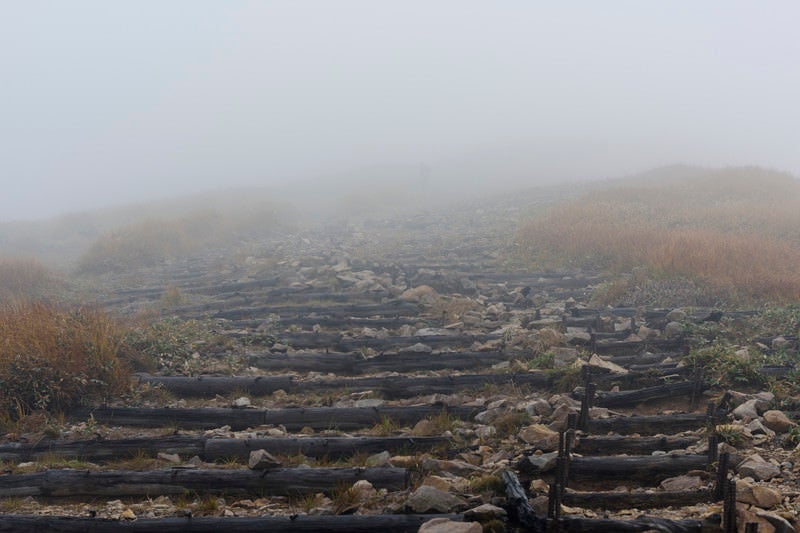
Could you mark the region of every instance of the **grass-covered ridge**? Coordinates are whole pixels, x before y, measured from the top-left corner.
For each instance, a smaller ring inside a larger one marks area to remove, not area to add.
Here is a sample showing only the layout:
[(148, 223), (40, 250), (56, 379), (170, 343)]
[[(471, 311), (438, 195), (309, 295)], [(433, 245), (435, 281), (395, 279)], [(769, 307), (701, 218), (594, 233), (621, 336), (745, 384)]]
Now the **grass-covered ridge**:
[(750, 167), (697, 172), (691, 177), (651, 180), (624, 180), (593, 191), (577, 199), (559, 205), (521, 228), (518, 237), (522, 257), (531, 264), (547, 268), (579, 267), (602, 268), (617, 273), (639, 272), (636, 284), (645, 279), (669, 280), (684, 279), (713, 292), (716, 298), (731, 304), (768, 301), (779, 302), (796, 301), (800, 295), (800, 231), (800, 181), (785, 173)]

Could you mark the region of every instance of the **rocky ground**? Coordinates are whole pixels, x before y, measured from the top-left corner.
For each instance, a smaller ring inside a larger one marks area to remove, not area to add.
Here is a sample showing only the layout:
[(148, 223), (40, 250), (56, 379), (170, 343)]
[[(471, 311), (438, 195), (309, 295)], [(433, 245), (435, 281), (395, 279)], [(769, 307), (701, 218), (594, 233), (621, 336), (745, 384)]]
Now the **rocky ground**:
[[(147, 495), (57, 497), (51, 492), (0, 487), (3, 515), (85, 516), (133, 521), (181, 516), (220, 517), (440, 514), (419, 531), (504, 531), (521, 526), (500, 474), (511, 470), (522, 480), (529, 506), (541, 517), (548, 516), (561, 433), (569, 430), (570, 415), (580, 415), (587, 384), (594, 379), (598, 392), (587, 412), (591, 421), (662, 415), (647, 432), (617, 432), (632, 440), (654, 433), (685, 440), (679, 447), (653, 445), (640, 454), (621, 454), (614, 448), (581, 452), (601, 431), (573, 430), (572, 457), (648, 457), (709, 455), (709, 435), (717, 435), (718, 451), (704, 467), (640, 477), (594, 475), (569, 481), (558, 515), (631, 521), (642, 515), (673, 520), (697, 519), (713, 530), (725, 512), (722, 500), (702, 496), (715, 487), (719, 456), (729, 452), (730, 476), (735, 482), (739, 529), (756, 522), (760, 531), (795, 531), (800, 503), (794, 413), (775, 398), (775, 391), (712, 386), (611, 407), (602, 406), (607, 394), (698, 379), (695, 366), (684, 357), (692, 347), (752, 316), (747, 313), (691, 308), (594, 308), (589, 298), (604, 276), (591, 272), (530, 272), (513, 266), (514, 227), (530, 212), (531, 198), (503, 197), (438, 211), (352, 221), (332, 227), (309, 228), (256, 243), (232, 243), (231, 248), (94, 283), (94, 298), (125, 316), (154, 311), (192, 323), (192, 329), (158, 355), (158, 365), (143, 372), (129, 397), (109, 399), (108, 407), (236, 409), (267, 412), (295, 408), (367, 409), (433, 407), (439, 413), (401, 424), (387, 416), (344, 431), (344, 411), (333, 411), (328, 425), (276, 423), (239, 428), (227, 425), (199, 428), (179, 421), (157, 427), (121, 424), (94, 414), (6, 435), (0, 447), (7, 479), (55, 469), (105, 470), (258, 470), (347, 467), (408, 469), (408, 482), (400, 491), (381, 488), (366, 479), (335, 485), (329, 490), (267, 494), (229, 490), (150, 490)], [(446, 437), (447, 444), (410, 452), (400, 450), (357, 452), (341, 458), (252, 450), (254, 454), (224, 461), (167, 450), (105, 459), (58, 456), (59, 445), (81, 441), (112, 442), (136, 436), (156, 440), (169, 435), (205, 439), (300, 439), (346, 437)], [(156, 375), (283, 376), (288, 386), (258, 396), (240, 385), (218, 394), (178, 395), (148, 378)], [(644, 508), (569, 504), (570, 491), (636, 495), (696, 491), (695, 503)], [(434, 378), (445, 381), (475, 374), (486, 377), (479, 384), (440, 391), (429, 380), (417, 390), (391, 389), (392, 380)], [(796, 353), (796, 330), (742, 344)], [(705, 414), (709, 400), (719, 409), (717, 415), (676, 431), (664, 421), (688, 413)], [(4, 449), (45, 443), (50, 452), (23, 460)], [(329, 369), (340, 356), (355, 357), (345, 370)], [(471, 407), (473, 414), (458, 417), (447, 409)], [(542, 376), (540, 382), (526, 381), (519, 375)], [(409, 307), (381, 308), (392, 302)]]

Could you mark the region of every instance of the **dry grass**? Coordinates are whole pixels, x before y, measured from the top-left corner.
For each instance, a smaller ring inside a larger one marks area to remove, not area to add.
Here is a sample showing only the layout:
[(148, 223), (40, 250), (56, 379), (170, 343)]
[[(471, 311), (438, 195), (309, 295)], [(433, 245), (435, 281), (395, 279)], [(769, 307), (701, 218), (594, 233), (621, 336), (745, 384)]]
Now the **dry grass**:
[(117, 357), (124, 338), (124, 327), (100, 310), (87, 307), (69, 309), (42, 303), (22, 303), (0, 310), (0, 417), (11, 419), (37, 410), (58, 411), (77, 405), (85, 401), (121, 393), (129, 387), (129, 375), (126, 367)]
[(63, 287), (63, 283), (48, 269), (39, 262), (32, 259), (0, 259), (0, 304), (8, 304), (14, 301), (36, 299), (41, 299), (51, 295)]
[(541, 267), (550, 268), (578, 267), (605, 268), (618, 273), (644, 269), (649, 279), (689, 279), (711, 288), (723, 299), (733, 303), (749, 303), (765, 301), (786, 302), (800, 298), (800, 271), (796, 267), (800, 259), (800, 182), (788, 175), (761, 169), (747, 168), (710, 171), (697, 178), (634, 184), (628, 183), (593, 192), (581, 198), (558, 206), (542, 217), (525, 225), (519, 233), (519, 244), (525, 258)]

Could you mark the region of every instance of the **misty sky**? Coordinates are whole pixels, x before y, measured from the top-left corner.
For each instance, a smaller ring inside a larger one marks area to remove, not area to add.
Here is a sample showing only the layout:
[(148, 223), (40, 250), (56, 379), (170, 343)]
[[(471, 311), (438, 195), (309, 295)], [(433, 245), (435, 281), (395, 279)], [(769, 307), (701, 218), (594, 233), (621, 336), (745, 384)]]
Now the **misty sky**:
[(27, 1), (3, 2), (0, 22), (0, 220), (33, 217), (233, 185), (268, 185), (348, 173), (366, 167), (380, 181), (382, 168), (429, 166), (432, 179), (462, 179), (467, 183), (519, 183), (614, 176), (672, 163), (715, 165), (759, 164), (800, 174), (800, 40), (797, 36), (800, 3), (793, 1), (562, 2), (512, 1), (201, 1)]

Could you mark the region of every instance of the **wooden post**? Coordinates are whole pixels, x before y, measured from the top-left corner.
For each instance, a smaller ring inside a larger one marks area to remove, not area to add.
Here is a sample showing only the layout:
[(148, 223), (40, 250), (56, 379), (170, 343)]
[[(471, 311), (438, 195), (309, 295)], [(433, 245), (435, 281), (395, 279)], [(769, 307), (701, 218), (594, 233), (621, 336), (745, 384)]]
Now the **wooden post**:
[(727, 488), (724, 500), (723, 521), (723, 528), (726, 533), (737, 533), (736, 500), (736, 484), (735, 480), (729, 480), (725, 485)]
[(728, 480), (727, 479), (730, 457), (729, 453), (726, 452), (720, 455), (717, 469), (717, 475), (714, 493), (714, 500), (719, 501), (725, 497), (725, 488)]

